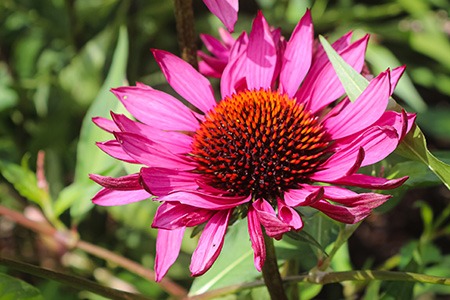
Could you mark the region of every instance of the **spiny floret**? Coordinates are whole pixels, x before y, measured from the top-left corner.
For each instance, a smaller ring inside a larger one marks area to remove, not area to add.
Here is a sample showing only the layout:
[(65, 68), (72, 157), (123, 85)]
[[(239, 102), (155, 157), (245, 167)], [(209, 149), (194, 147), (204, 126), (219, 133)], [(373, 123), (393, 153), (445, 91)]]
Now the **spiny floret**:
[(307, 176), (317, 170), (326, 155), (328, 144), (326, 133), (320, 124), (318, 118), (305, 109), (303, 104), (298, 104), (295, 99), (290, 99), (287, 95), (269, 90), (260, 89), (243, 91), (226, 98), (207, 114), (205, 120), (195, 133), (193, 145), (191, 154), (198, 164), (196, 172), (204, 174), (208, 184), (229, 194), (236, 195), (247, 195), (252, 194), (256, 197), (263, 197), (267, 199), (276, 199), (285, 189), (293, 188), (298, 184), (306, 181)]

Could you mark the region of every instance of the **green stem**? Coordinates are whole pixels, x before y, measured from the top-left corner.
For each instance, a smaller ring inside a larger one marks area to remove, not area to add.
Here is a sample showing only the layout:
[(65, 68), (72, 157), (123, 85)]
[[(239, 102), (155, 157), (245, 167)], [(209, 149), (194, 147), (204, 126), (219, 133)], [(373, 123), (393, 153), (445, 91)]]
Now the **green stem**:
[(193, 11), (192, 0), (174, 0), (174, 8), (178, 41), (181, 53), (181, 57), (195, 68), (197, 69), (198, 65), (197, 60), (197, 55), (196, 38), (194, 22), (194, 16)]
[(272, 300), (288, 300), (284, 290), (283, 283), (281, 276), (279, 272), (275, 250), (272, 238), (268, 237), (266, 233), (263, 233), (264, 237), (265, 244), (266, 250), (266, 256), (262, 271), (263, 278)]
[(150, 299), (142, 295), (121, 291), (100, 285), (96, 283), (80, 277), (72, 275), (57, 272), (39, 267), (29, 264), (4, 258), (0, 257), (0, 265), (1, 265), (29, 274), (39, 277), (56, 281), (79, 290), (86, 290), (105, 297), (109, 299), (126, 300), (130, 300), (135, 299), (140, 300), (146, 300)]

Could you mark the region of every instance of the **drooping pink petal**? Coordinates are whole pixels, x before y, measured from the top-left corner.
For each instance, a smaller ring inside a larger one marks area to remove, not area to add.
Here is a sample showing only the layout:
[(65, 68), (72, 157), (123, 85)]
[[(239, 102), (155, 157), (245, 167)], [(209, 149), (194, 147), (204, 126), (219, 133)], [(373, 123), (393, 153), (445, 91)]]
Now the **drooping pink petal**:
[(172, 193), (159, 199), (161, 201), (174, 202), (178, 202), (184, 204), (206, 209), (220, 210), (224, 210), (233, 208), (239, 205), (250, 201), (251, 197), (249, 196), (217, 196), (199, 192), (197, 191), (190, 191), (188, 192), (182, 191)]
[(176, 229), (169, 230), (159, 229), (156, 242), (156, 253), (154, 269), (155, 271), (155, 281), (158, 282), (164, 277), (168, 270), (172, 265), (175, 261), (179, 254), (183, 237), (185, 230), (184, 226)]
[(257, 17), (255, 18), (249, 38), (248, 48), (246, 53), (247, 81), (247, 87), (250, 89), (271, 88), (274, 76), (277, 60), (277, 52), (270, 28), (262, 13), (258, 12)]
[(321, 182), (327, 182), (335, 180), (344, 176), (350, 175), (354, 173), (360, 168), (361, 164), (364, 159), (365, 155), (364, 149), (362, 147), (358, 149), (351, 147), (347, 148), (349, 149), (344, 149), (336, 153), (329, 158), (322, 166), (323, 170), (318, 171), (311, 175), (310, 179)]
[(181, 227), (191, 227), (196, 226), (203, 223), (207, 221), (211, 218), (215, 211), (202, 209), (195, 207), (191, 206), (172, 202), (163, 202), (158, 208), (153, 220), (152, 227), (157, 228), (163, 229), (170, 230)]
[(111, 133), (115, 131), (119, 131), (119, 130), (115, 123), (111, 120), (101, 117), (96, 117), (92, 118), (92, 120), (97, 126), (106, 131)]
[(356, 193), (350, 190), (343, 188), (335, 186), (324, 186), (325, 193), (324, 198), (343, 205), (349, 207), (354, 207), (363, 206), (372, 209), (377, 207), (383, 203), (391, 197), (390, 195), (379, 194), (375, 193)]
[(168, 52), (154, 49), (152, 51), (155, 58), (168, 82), (175, 91), (190, 103), (205, 113), (217, 104), (216, 103), (211, 84), (207, 79), (186, 62), (180, 58)]
[(142, 83), (141, 85), (132, 87), (123, 87), (112, 89), (112, 91), (123, 104), (130, 113), (139, 120), (144, 123), (163, 130), (195, 131), (198, 127), (197, 114), (184, 105), (177, 99), (166, 93), (146, 87)]
[(323, 187), (317, 186), (302, 185), (297, 189), (290, 189), (284, 193), (284, 201), (287, 205), (292, 207), (303, 206), (308, 206), (322, 199), (324, 192)]
[(321, 211), (330, 217), (338, 221), (349, 224), (357, 223), (367, 217), (372, 211), (375, 208), (382, 204), (392, 196), (388, 195), (380, 195), (371, 193), (345, 197), (334, 197), (333, 201), (337, 201), (350, 206), (338, 205), (327, 202), (329, 201), (321, 200), (311, 206)]
[(389, 98), (390, 88), (389, 71), (381, 73), (381, 74), (371, 81), (369, 85), (358, 98), (355, 102), (349, 104), (342, 109), (339, 114), (333, 116), (324, 120), (324, 125), (330, 135), (334, 139), (345, 137), (362, 130), (371, 125), (381, 117), (387, 106)]
[(147, 190), (152, 194), (156, 196), (165, 196), (175, 191), (188, 190), (197, 190), (199, 186), (196, 181), (201, 178), (201, 175), (195, 173), (178, 170), (163, 168), (142, 168), (140, 172), (142, 183)]
[(116, 178), (107, 176), (103, 176), (95, 174), (89, 174), (89, 178), (97, 183), (102, 186), (110, 189), (125, 190), (141, 190), (143, 189), (140, 183), (140, 178), (139, 174), (132, 174)]
[(101, 142), (97, 142), (96, 145), (104, 152), (112, 157), (113, 157), (119, 160), (124, 161), (129, 163), (138, 164), (139, 162), (134, 159), (124, 151), (119, 142), (115, 140), (110, 140), (112, 141)]
[(195, 167), (187, 161), (184, 157), (175, 155), (165, 148), (139, 135), (121, 132), (115, 134), (116, 139), (118, 140), (124, 150), (135, 160), (149, 167), (172, 168), (176, 170), (189, 170)]
[(211, 12), (219, 18), (226, 27), (228, 31), (233, 32), (236, 21), (237, 23), (239, 4), (239, 0), (203, 0), (205, 4)]
[(256, 210), (260, 222), (264, 227), (267, 235), (274, 238), (278, 240), (281, 239), (282, 235), (286, 232), (290, 230), (290, 226), (283, 222), (277, 217), (275, 212), (272, 206), (264, 199), (260, 199), (252, 203), (253, 208)]
[(192, 276), (198, 276), (203, 274), (210, 268), (217, 258), (223, 246), (224, 238), (228, 225), (228, 221), (232, 211), (232, 209), (227, 210), (217, 211), (211, 218), (206, 225), (200, 237), (197, 247), (192, 255), (190, 269)]
[[(317, 112), (340, 97), (344, 94), (344, 89), (333, 67), (326, 56), (323, 56), (322, 61), (314, 61), (309, 72), (305, 78), (304, 82), (296, 95), (297, 99), (301, 102), (307, 102), (309, 109), (314, 112)], [(345, 48), (337, 51), (346, 62), (358, 72), (360, 72), (364, 64), (364, 55), (368, 40), (368, 35)], [(323, 65), (322, 65), (324, 61), (327, 62)]]
[(291, 227), (291, 229), (296, 230), (300, 230), (303, 226), (303, 222), (298, 212), (285, 204), (282, 200), (278, 199), (277, 201), (278, 207), (278, 215), (280, 220)]
[(384, 190), (396, 188), (402, 185), (408, 178), (407, 176), (396, 179), (389, 180), (384, 178), (376, 177), (371, 176), (363, 174), (354, 174), (349, 176), (345, 176), (333, 181), (334, 184), (353, 186), (370, 189), (380, 189)]
[(405, 64), (404, 66), (402, 66), (392, 69), (390, 73), (390, 79), (391, 83), (390, 88), (390, 95), (392, 95), (395, 89), (400, 78), (403, 74), (406, 68)]
[(138, 122), (131, 120), (124, 115), (120, 114), (111, 113), (114, 121), (123, 133), (124, 132), (133, 133), (139, 135), (157, 143), (170, 150), (175, 154), (184, 154), (188, 153), (191, 149), (192, 141), (192, 137), (188, 135), (181, 132), (173, 131), (164, 131), (154, 127)]
[(265, 261), (266, 253), (264, 238), (260, 222), (258, 217), (258, 213), (256, 211), (253, 206), (249, 206), (247, 217), (248, 225), (248, 230), (251, 242), (252, 247), (254, 252), (254, 264), (256, 269), (261, 272), (263, 266)]
[(143, 189), (139, 190), (115, 190), (107, 188), (103, 188), (92, 198), (92, 202), (97, 205), (104, 206), (115, 206), (128, 204), (148, 199), (151, 195)]
[(305, 14), (295, 28), (286, 46), (283, 57), (280, 75), (280, 88), (281, 92), (287, 93), (290, 97), (294, 97), (300, 85), (307, 73), (311, 65), (313, 41), (313, 36), (314, 34), (310, 11), (308, 9)]

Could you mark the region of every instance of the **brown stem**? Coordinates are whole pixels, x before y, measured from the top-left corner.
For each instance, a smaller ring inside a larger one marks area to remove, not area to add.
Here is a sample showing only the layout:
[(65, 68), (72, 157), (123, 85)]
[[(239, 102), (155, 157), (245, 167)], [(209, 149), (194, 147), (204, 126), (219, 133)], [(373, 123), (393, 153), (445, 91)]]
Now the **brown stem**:
[[(0, 205), (0, 215), (3, 215), (17, 223), (38, 233), (52, 236), (66, 247), (70, 249), (73, 248), (77, 248), (90, 254), (96, 256), (114, 263), (133, 273), (138, 275), (148, 280), (153, 280), (155, 276), (154, 272), (135, 262), (112, 252), (108, 250), (84, 241), (80, 240), (71, 232), (63, 233), (57, 230), (47, 223), (33, 221), (25, 217), (23, 214)], [(183, 297), (188, 293), (185, 289), (172, 281), (165, 278), (158, 283), (168, 294), (177, 297)]]
[(181, 57), (187, 62), (197, 69), (198, 65), (197, 60), (196, 33), (195, 35), (194, 17), (192, 4), (192, 0), (174, 0), (174, 8), (178, 41), (181, 53)]
[(273, 239), (269, 237), (264, 232), (264, 238), (266, 249), (266, 257), (264, 265), (262, 269), (262, 273), (265, 284), (268, 290), (272, 300), (288, 300), (284, 290), (283, 283), (281, 276), (279, 272)]

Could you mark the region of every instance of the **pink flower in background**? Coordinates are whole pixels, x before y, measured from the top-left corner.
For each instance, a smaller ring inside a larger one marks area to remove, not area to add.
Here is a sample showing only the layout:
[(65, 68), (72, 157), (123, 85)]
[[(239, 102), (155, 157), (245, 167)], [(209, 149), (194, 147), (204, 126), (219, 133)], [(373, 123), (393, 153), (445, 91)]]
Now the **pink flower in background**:
[[(94, 204), (107, 206), (125, 204), (143, 200), (153, 195), (161, 203), (151, 225), (158, 229), (155, 266), (156, 280), (160, 280), (177, 258), (185, 228), (205, 224), (196, 249), (193, 253), (190, 268), (193, 276), (201, 275), (209, 269), (219, 255), (230, 220), (247, 216), (249, 235), (254, 253), (255, 267), (261, 271), (265, 258), (264, 230), (268, 236), (279, 239), (288, 231), (302, 229), (304, 222), (295, 207), (310, 206), (338, 221), (346, 223), (356, 223), (368, 216), (372, 210), (388, 200), (391, 196), (371, 192), (357, 193), (344, 187), (351, 186), (373, 190), (391, 189), (400, 186), (408, 177), (390, 180), (357, 173), (360, 168), (380, 161), (394, 150), (413, 124), (415, 115), (402, 112), (386, 111), (389, 98), (403, 72), (403, 67), (386, 71), (377, 76), (355, 102), (350, 102), (321, 45), (313, 55), (313, 29), (310, 12), (307, 11), (294, 30), (289, 40), (284, 42), (272, 31), (261, 13), (255, 18), (250, 35), (241, 35), (229, 50), (228, 63), (224, 66), (220, 83), (221, 99), (217, 102), (210, 82), (183, 60), (163, 50), (153, 50), (154, 56), (170, 85), (190, 106), (186, 106), (171, 95), (142, 84), (132, 87), (122, 87), (111, 90), (138, 121), (132, 120), (123, 115), (111, 113), (113, 121), (101, 118), (94, 119), (97, 125), (115, 135), (113, 140), (97, 144), (101, 149), (112, 156), (123, 161), (142, 165), (139, 173), (116, 178), (90, 174), (91, 178), (104, 187), (93, 199)], [(346, 62), (359, 72), (363, 66), (368, 36), (351, 43), (351, 34), (346, 34), (332, 45)]]
[(211, 12), (219, 18), (226, 27), (228, 31), (232, 32), (234, 31), (234, 27), (238, 17), (239, 1), (237, 0), (203, 0), (205, 4)]

